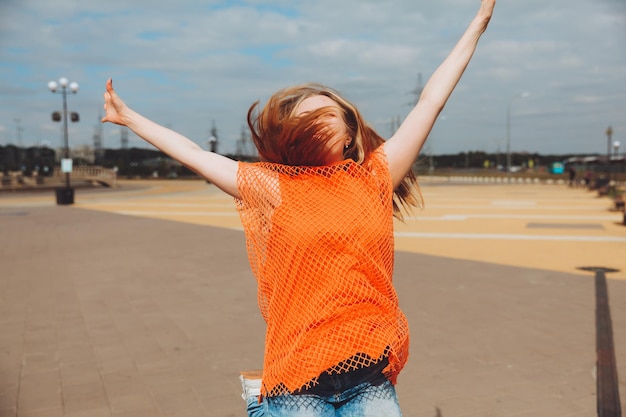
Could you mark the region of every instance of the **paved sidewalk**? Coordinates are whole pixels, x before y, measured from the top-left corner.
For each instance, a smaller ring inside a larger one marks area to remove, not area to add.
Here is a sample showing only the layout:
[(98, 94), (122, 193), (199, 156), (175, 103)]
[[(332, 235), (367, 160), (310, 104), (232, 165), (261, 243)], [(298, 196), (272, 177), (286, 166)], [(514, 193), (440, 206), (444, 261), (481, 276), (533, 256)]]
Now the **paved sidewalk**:
[[(247, 262), (241, 231), (58, 206), (0, 206), (0, 360), (0, 417), (160, 417), (245, 416), (237, 375), (239, 370), (258, 368), (262, 362), (264, 326), (256, 306), (255, 286)], [(397, 253), (395, 282), (412, 330), (411, 360), (399, 378), (398, 392), (405, 417), (487, 417), (596, 416), (594, 276), (515, 267), (402, 252)], [(608, 280), (623, 410), (626, 386), (626, 280)]]

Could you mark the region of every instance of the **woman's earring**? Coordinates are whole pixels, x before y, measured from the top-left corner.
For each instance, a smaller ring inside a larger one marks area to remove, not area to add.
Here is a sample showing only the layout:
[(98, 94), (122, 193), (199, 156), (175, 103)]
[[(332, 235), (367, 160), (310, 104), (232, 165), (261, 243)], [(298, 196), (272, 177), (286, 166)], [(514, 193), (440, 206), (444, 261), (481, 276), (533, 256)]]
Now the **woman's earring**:
[(348, 149), (350, 144), (348, 143), (346, 143), (345, 148), (346, 149)]

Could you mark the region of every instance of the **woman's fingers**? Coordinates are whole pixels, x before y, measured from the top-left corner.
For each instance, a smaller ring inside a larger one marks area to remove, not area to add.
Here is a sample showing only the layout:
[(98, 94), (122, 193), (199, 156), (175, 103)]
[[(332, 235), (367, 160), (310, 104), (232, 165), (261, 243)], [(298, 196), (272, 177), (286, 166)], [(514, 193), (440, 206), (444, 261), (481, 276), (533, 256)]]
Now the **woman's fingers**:
[(106, 90), (103, 94), (104, 102), (103, 107), (105, 111), (105, 115), (101, 120), (101, 122), (106, 122), (119, 123), (116, 116), (117, 110), (115, 105), (113, 101), (115, 93), (112, 84), (112, 80), (113, 79), (109, 78), (106, 83)]

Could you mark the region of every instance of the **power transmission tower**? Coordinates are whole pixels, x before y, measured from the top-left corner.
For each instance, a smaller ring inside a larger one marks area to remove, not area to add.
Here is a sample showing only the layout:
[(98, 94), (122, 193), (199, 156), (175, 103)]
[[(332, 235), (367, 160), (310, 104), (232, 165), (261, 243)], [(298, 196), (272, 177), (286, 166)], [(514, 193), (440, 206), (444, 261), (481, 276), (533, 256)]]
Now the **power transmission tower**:
[(255, 158), (257, 155), (256, 149), (254, 145), (251, 140), (250, 133), (249, 133), (246, 125), (242, 125), (240, 137), (237, 141), (236, 148), (236, 152), (238, 157), (243, 158)]
[(125, 149), (124, 150), (128, 149), (128, 130), (126, 127), (122, 127), (120, 130), (121, 140), (121, 149)]
[(245, 126), (242, 126), (241, 131), (240, 138), (238, 139), (236, 147), (237, 147), (236, 151), (237, 155), (241, 158), (247, 154), (247, 136)]
[(416, 88), (410, 92), (415, 96), (415, 98), (414, 102), (408, 104), (412, 106), (416, 105), (420, 98), (423, 91), (424, 87), (422, 79), (422, 74), (418, 73)]
[[(412, 107), (416, 105), (419, 100), (424, 88), (422, 78), (422, 74), (418, 73), (417, 83), (415, 88), (408, 93), (416, 97), (415, 99), (405, 104)], [(391, 128), (391, 136), (397, 131), (401, 124), (401, 118), (399, 115), (394, 118), (392, 118), (390, 126)]]
[(392, 118), (391, 122), (390, 123), (391, 135), (392, 137), (399, 128), (401, 124), (401, 116), (397, 115), (396, 116)]
[(94, 132), (93, 138), (94, 148), (94, 165), (101, 165), (104, 156), (104, 152), (102, 142), (102, 123), (99, 121), (103, 118), (100, 112), (98, 118), (98, 122), (95, 127)]

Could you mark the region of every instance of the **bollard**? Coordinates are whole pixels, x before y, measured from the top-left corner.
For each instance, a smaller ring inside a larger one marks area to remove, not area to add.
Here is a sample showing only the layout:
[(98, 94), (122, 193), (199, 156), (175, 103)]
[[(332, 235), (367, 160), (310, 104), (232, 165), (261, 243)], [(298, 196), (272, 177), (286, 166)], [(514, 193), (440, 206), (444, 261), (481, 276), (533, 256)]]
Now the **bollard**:
[(74, 204), (74, 189), (66, 187), (64, 188), (56, 188), (56, 199), (57, 205), (70, 205)]

